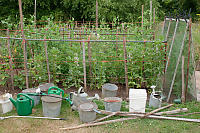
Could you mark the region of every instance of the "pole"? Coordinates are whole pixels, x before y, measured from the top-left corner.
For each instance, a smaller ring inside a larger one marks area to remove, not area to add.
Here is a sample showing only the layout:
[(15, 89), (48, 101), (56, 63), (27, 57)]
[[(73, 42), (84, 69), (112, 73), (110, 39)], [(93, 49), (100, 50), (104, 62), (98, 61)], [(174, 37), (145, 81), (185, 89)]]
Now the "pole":
[[(13, 64), (12, 60), (12, 56), (10, 46), (10, 40), (8, 37), (8, 41), (6, 42), (8, 42), (8, 46), (9, 58), (9, 63), (10, 71), (11, 81), (11, 85), (13, 91), (14, 89), (14, 76), (12, 64)], [(7, 35), (9, 38), (9, 31), (7, 28)]]
[[(172, 50), (174, 43), (176, 35), (176, 32), (178, 27), (179, 19), (178, 21), (177, 19), (176, 24), (173, 36), (171, 44), (169, 53), (167, 63), (166, 61), (165, 74), (167, 71), (169, 62), (171, 55)], [(169, 33), (169, 29), (168, 27), (168, 31)], [(171, 23), (171, 22), (170, 21), (170, 23)], [(167, 32), (167, 34), (168, 34), (168, 33)], [(167, 39), (167, 36), (166, 37)]]
[[(190, 62), (189, 64), (190, 60), (190, 53), (191, 49), (190, 51), (191, 43), (191, 28), (192, 20), (190, 17), (189, 26), (189, 39), (188, 52), (188, 57), (187, 70), (186, 78), (186, 82), (185, 95), (187, 96), (188, 86), (189, 72), (189, 66)], [(188, 97), (186, 97), (186, 98), (187, 98)]]
[(153, 35), (153, 40), (155, 40), (155, 9), (154, 7), (153, 14), (153, 23), (154, 27), (153, 25), (154, 30)]
[(83, 64), (84, 78), (84, 89), (86, 90), (87, 85), (86, 84), (86, 67), (85, 54), (85, 43), (84, 41), (82, 47), (83, 45)]
[(96, 0), (96, 30), (98, 27), (98, 0)]
[(22, 9), (22, 5), (21, 0), (18, 0), (19, 4), (20, 19), (21, 31), (23, 41), (22, 42), (23, 47), (24, 61), (24, 65), (26, 80), (26, 86), (27, 90), (29, 87), (28, 83), (29, 85), (28, 76), (28, 72), (27, 67), (28, 69), (27, 62), (27, 50), (26, 52), (27, 48), (24, 32), (23, 27), (23, 18)]
[(127, 72), (128, 74), (127, 61), (127, 56), (126, 45), (126, 41), (124, 36), (123, 38), (123, 46), (124, 54), (124, 58), (125, 62), (124, 60), (125, 65), (124, 63), (125, 73), (125, 81), (126, 87), (126, 91), (127, 97), (129, 93), (128, 92), (128, 76)]
[(36, 1), (38, 0), (35, 0), (34, 13), (34, 17), (35, 27), (36, 29)]
[(185, 102), (185, 88), (184, 75), (184, 56), (182, 56), (182, 94), (181, 99), (184, 104)]
[(152, 17), (152, 0), (150, 0), (150, 29), (151, 29)]
[[(46, 60), (47, 68), (48, 78), (48, 82), (51, 83), (50, 71), (49, 66), (48, 53), (47, 47), (47, 43), (48, 42), (44, 41), (45, 51)], [(45, 38), (46, 40), (46, 37)]]
[(144, 5), (142, 5), (142, 30), (143, 28), (143, 21), (144, 9)]

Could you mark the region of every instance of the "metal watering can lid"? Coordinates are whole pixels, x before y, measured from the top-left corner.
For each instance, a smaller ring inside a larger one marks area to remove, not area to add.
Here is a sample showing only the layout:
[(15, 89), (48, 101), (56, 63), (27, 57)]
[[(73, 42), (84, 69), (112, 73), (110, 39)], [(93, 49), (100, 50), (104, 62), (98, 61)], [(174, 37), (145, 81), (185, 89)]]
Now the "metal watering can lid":
[(96, 104), (97, 103), (89, 102), (88, 103), (84, 103), (79, 105), (78, 109), (81, 111), (92, 111), (97, 109), (98, 108)]
[[(42, 101), (52, 103), (54, 103), (62, 101), (62, 96), (54, 94), (49, 94), (52, 96), (57, 96), (55, 97), (51, 97), (47, 95), (48, 96), (42, 96), (42, 99), (41, 97)], [(60, 97), (61, 98), (56, 98), (56, 97)]]

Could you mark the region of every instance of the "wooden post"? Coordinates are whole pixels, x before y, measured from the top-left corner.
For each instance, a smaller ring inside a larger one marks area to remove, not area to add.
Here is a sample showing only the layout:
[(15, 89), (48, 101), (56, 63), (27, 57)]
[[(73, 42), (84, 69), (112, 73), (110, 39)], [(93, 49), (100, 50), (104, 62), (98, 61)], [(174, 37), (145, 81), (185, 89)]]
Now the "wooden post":
[(126, 87), (126, 91), (127, 97), (129, 93), (128, 86), (128, 74), (127, 61), (127, 56), (126, 45), (126, 41), (124, 36), (123, 38), (123, 45), (124, 57), (124, 61), (125, 75), (125, 81)]
[(152, 0), (150, 0), (150, 29), (151, 29), (152, 17)]
[(36, 29), (36, 1), (38, 0), (35, 0), (34, 11), (34, 17), (35, 27)]
[(153, 36), (153, 40), (155, 40), (155, 26), (156, 28), (155, 23), (155, 9), (154, 7), (153, 14), (153, 26), (154, 24), (153, 29), (154, 29)]
[(116, 56), (118, 56), (117, 51), (118, 53), (118, 30), (117, 28), (116, 39)]
[[(191, 37), (192, 32), (191, 34), (191, 28), (192, 20), (190, 17), (189, 24), (189, 40), (188, 44), (189, 42), (188, 49), (188, 59), (187, 68), (186, 81), (185, 94), (185, 96), (186, 96), (187, 96), (188, 86), (189, 72), (189, 67), (190, 57), (190, 53), (191, 49), (190, 51), (191, 44), (191, 40), (192, 36)], [(184, 97), (186, 98), (187, 98), (187, 97)]]
[(86, 78), (86, 67), (85, 54), (85, 42), (84, 41), (82, 42), (83, 46), (82, 44), (83, 50), (83, 64), (84, 78), (84, 89), (86, 90), (87, 89)]
[[(48, 42), (44, 41), (45, 50), (46, 61), (47, 67), (48, 78), (48, 82), (51, 83), (50, 71), (49, 66), (48, 53), (47, 47), (47, 43)], [(44, 40), (47, 38), (45, 36)]]
[(144, 5), (142, 5), (142, 31), (143, 29), (143, 21), (144, 9)]
[(10, 46), (10, 41), (9, 37), (10, 37), (8, 28), (7, 31), (8, 41), (7, 39), (8, 46), (9, 60), (10, 73), (11, 79), (11, 86), (13, 91), (14, 89), (14, 74), (12, 64), (13, 64), (12, 60), (12, 56)]
[(96, 30), (98, 27), (98, 0), (96, 0)]
[(91, 79), (92, 73), (92, 67), (91, 63), (92, 59), (92, 54), (90, 42), (90, 37), (89, 35), (88, 48), (88, 52), (89, 66), (89, 75)]
[(182, 56), (182, 94), (181, 99), (184, 104), (185, 102), (185, 88), (184, 75), (184, 56)]
[(174, 73), (172, 81), (170, 88), (169, 94), (168, 95), (167, 102), (169, 102), (169, 101), (173, 87), (176, 76), (177, 71), (180, 60), (184, 46), (185, 41), (187, 33), (188, 27), (188, 22), (186, 25), (184, 36), (182, 42), (181, 49), (180, 47), (179, 55), (177, 61), (176, 67)]
[(24, 65), (26, 80), (26, 87), (28, 90), (29, 86), (28, 76), (28, 72), (27, 67), (28, 69), (27, 62), (27, 50), (26, 52), (27, 49), (25, 37), (23, 27), (23, 18), (22, 9), (22, 5), (21, 0), (18, 0), (19, 4), (20, 18), (21, 32), (23, 40), (22, 43), (23, 47), (24, 61)]

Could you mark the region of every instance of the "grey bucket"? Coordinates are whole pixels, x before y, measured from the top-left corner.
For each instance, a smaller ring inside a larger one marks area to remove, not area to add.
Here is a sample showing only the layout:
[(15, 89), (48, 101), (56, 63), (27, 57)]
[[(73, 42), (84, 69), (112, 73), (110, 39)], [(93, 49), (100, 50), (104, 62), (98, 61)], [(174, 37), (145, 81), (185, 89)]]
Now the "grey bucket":
[(105, 110), (107, 111), (116, 112), (120, 111), (121, 107), (121, 105), (122, 99), (118, 97), (106, 97), (105, 99), (104, 97), (104, 102)]
[[(48, 96), (42, 96), (41, 100), (42, 99), (43, 115), (46, 117), (58, 117), (60, 114), (62, 100), (61, 98), (57, 98)], [(57, 97), (60, 95), (51, 94), (53, 97), (53, 95)]]
[(117, 95), (118, 88), (115, 84), (107, 83), (103, 85), (102, 88), (102, 96), (103, 98), (108, 97), (116, 97)]
[(36, 89), (34, 88), (28, 88), (30, 89), (26, 89), (21, 92), (24, 93), (28, 95), (32, 98), (34, 99), (34, 106), (38, 105), (40, 101), (40, 96), (37, 96), (29, 95), (29, 93), (36, 93)]
[(88, 122), (94, 121), (96, 118), (96, 113), (97, 112), (93, 111), (97, 109), (97, 105), (96, 104), (92, 102), (90, 102), (86, 103), (80, 104), (78, 108), (80, 120), (85, 123)]

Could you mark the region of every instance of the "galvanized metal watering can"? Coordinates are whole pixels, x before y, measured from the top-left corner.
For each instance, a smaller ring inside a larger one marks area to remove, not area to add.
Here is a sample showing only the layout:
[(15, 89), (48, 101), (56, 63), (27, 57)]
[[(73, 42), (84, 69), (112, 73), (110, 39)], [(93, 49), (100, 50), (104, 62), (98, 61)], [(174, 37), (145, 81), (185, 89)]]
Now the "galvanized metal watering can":
[(79, 105), (83, 103), (89, 102), (92, 101), (87, 99), (88, 95), (88, 94), (83, 91), (83, 87), (82, 87), (80, 88), (79, 89), (77, 93), (75, 92), (71, 92), (70, 95), (70, 99), (71, 99), (73, 104), (72, 108), (73, 110), (77, 110)]
[(32, 113), (32, 109), (34, 105), (34, 99), (33, 99), (29, 96), (28, 95), (23, 93), (19, 93), (17, 96), (17, 98), (15, 101), (13, 98), (9, 98), (11, 102), (12, 102), (15, 107), (17, 111), (17, 114), (21, 116), (25, 116), (30, 114)]

